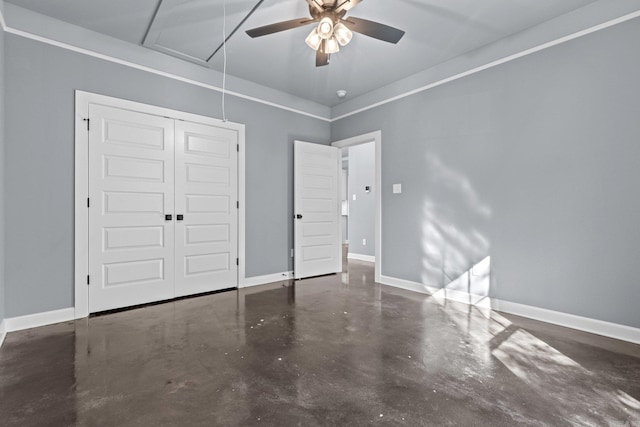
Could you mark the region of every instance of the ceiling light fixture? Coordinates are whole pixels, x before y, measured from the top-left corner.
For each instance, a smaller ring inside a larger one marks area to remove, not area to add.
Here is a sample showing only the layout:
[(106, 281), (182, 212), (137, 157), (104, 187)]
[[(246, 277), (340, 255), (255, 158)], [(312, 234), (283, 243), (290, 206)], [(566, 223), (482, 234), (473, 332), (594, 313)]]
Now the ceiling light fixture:
[(316, 67), (321, 67), (329, 64), (331, 54), (339, 51), (341, 46), (345, 46), (350, 43), (355, 32), (380, 40), (394, 44), (399, 42), (404, 35), (404, 31), (380, 23), (345, 15), (354, 7), (358, 5), (363, 0), (306, 0), (311, 18), (302, 18), (284, 21), (251, 29), (245, 32), (252, 38), (263, 36), (312, 24), (316, 27), (309, 33), (305, 40), (306, 44), (316, 52)]
[(317, 28), (314, 28), (305, 40), (305, 41), (310, 48), (314, 50), (318, 50), (323, 40), (318, 33)]
[(343, 24), (339, 22), (334, 27), (334, 35), (338, 42), (342, 46), (346, 46), (351, 40), (353, 36), (352, 31)]
[(331, 17), (325, 16), (306, 38), (305, 41), (310, 48), (327, 55), (336, 53), (340, 50), (340, 46), (346, 46), (351, 40), (354, 34), (345, 25), (339, 22), (336, 25)]
[(324, 39), (330, 38), (333, 34), (334, 24), (332, 19), (328, 17), (324, 17), (320, 22), (317, 27), (317, 31), (320, 37)]
[(328, 54), (337, 53), (340, 49), (339, 43), (338, 42), (336, 38), (332, 36), (333, 37), (331, 37), (325, 41), (324, 52), (324, 53)]

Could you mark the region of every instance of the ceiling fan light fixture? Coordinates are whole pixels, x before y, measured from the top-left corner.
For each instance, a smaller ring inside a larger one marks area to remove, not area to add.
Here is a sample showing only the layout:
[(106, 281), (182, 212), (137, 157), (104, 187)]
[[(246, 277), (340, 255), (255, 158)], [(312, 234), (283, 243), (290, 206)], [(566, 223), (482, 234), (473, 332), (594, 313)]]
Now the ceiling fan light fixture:
[(323, 40), (321, 36), (318, 33), (317, 28), (314, 28), (305, 40), (305, 41), (309, 47), (315, 51), (319, 48)]
[(328, 39), (333, 35), (334, 25), (332, 19), (328, 17), (324, 17), (320, 22), (317, 27), (317, 31), (320, 37), (324, 39)]
[(342, 23), (337, 23), (334, 28), (334, 35), (338, 42), (341, 46), (345, 46), (352, 40), (353, 34), (351, 30)]
[[(309, 28), (314, 27), (305, 39), (306, 44), (315, 51), (315, 67), (321, 67), (328, 65), (331, 54), (339, 52), (340, 48), (350, 43), (356, 32), (360, 34), (389, 43), (397, 44), (404, 35), (404, 31), (381, 23), (351, 16), (344, 18), (349, 12), (364, 0), (305, 0), (309, 10), (310, 18), (300, 18), (287, 20), (247, 30), (246, 34), (252, 38), (264, 36), (309, 25)], [(265, 0), (260, 0), (258, 6)], [(251, 14), (258, 7), (252, 9)]]
[(324, 52), (324, 53), (329, 54), (337, 53), (338, 52), (340, 47), (336, 37), (331, 36), (333, 37), (331, 37), (325, 41)]

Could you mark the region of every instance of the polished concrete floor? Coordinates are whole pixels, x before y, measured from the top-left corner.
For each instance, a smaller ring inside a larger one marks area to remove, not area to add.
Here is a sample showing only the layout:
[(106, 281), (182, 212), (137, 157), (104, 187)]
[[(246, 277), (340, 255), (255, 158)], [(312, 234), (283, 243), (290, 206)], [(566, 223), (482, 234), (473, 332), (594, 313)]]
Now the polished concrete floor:
[(435, 425), (486, 426), (545, 425), (640, 426), (640, 346), (374, 284), (371, 264), (349, 262), (346, 273), (296, 282), (287, 281), (255, 288), (193, 298), (9, 334), (0, 352), (0, 425), (47, 426), (267, 425), (271, 426), (360, 425)]

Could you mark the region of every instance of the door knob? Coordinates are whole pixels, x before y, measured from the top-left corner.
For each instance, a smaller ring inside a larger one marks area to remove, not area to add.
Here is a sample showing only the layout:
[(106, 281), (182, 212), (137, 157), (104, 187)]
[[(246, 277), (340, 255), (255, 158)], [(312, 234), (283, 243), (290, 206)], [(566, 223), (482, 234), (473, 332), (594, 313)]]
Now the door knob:
[(165, 214), (165, 220), (168, 221), (172, 220), (172, 216), (171, 214), (167, 214), (166, 216)]
[(296, 214), (296, 219), (301, 219), (304, 217), (300, 214)]
[(178, 214), (177, 216), (177, 220), (180, 221), (181, 221), (185, 218), (184, 217), (182, 214)]

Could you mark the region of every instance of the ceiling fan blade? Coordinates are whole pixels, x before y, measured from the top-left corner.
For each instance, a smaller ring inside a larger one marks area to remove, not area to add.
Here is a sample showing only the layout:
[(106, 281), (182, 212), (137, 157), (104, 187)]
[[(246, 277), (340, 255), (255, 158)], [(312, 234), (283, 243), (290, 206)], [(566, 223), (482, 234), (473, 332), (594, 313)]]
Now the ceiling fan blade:
[(329, 63), (330, 54), (325, 54), (327, 53), (322, 52), (322, 49), (318, 49), (316, 55), (316, 67), (319, 67), (328, 65)]
[(251, 29), (246, 31), (249, 36), (253, 38), (267, 35), (303, 26), (313, 23), (315, 20), (308, 18), (299, 18), (294, 20), (284, 21), (264, 26)]
[(354, 17), (347, 17), (340, 21), (352, 31), (366, 35), (370, 37), (391, 43), (398, 43), (405, 33), (404, 31), (376, 22)]
[(335, 10), (335, 12), (347, 11), (351, 9), (356, 6), (364, 0), (337, 0), (336, 6), (334, 10)]

